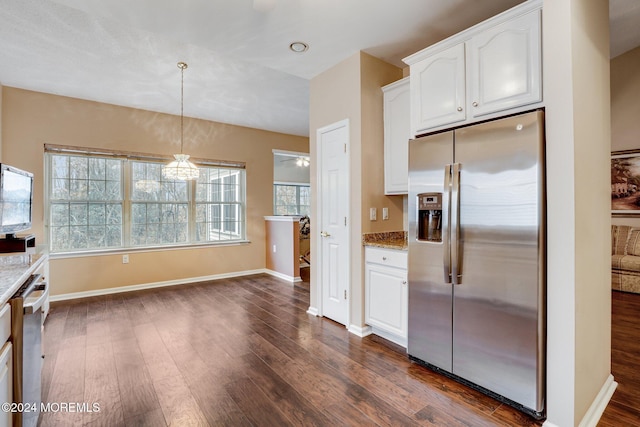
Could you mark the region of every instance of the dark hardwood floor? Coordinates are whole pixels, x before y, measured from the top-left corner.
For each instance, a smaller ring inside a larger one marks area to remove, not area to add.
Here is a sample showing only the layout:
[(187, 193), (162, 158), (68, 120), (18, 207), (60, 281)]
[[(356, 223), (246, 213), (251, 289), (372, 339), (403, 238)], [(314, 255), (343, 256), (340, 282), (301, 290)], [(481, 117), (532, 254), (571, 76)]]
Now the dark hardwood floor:
[[(357, 426), (378, 425), (491, 426), (536, 426), (541, 424), (509, 407), (440, 375), (409, 362), (403, 349), (375, 336), (361, 339), (334, 322), (308, 315), (309, 293), (307, 282), (292, 285), (265, 274), (196, 284), (96, 297), (53, 304), (45, 326), (44, 342), (46, 355), (43, 372), (43, 402), (99, 403), (99, 412), (48, 412), (41, 415), (41, 426), (89, 425), (94, 426), (207, 426), (276, 426), (297, 425)], [(621, 385), (614, 397), (615, 412), (610, 419), (636, 415), (640, 388), (634, 372), (635, 384)]]
[(612, 291), (612, 373), (618, 386), (598, 425), (603, 427), (640, 426), (640, 294)]

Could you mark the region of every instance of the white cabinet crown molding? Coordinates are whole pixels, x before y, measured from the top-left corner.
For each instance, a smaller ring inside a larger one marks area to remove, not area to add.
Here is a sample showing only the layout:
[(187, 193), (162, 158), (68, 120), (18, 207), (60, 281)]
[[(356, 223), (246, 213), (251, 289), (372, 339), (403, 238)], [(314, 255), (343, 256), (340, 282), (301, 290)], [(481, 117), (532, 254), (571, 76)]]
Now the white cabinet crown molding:
[(457, 44), (466, 42), (475, 35), (491, 27), (525, 14), (535, 10), (541, 9), (543, 4), (543, 0), (529, 0), (523, 3), (494, 16), (471, 27), (458, 33), (404, 58), (402, 61), (408, 65), (412, 65), (432, 55), (449, 48)]

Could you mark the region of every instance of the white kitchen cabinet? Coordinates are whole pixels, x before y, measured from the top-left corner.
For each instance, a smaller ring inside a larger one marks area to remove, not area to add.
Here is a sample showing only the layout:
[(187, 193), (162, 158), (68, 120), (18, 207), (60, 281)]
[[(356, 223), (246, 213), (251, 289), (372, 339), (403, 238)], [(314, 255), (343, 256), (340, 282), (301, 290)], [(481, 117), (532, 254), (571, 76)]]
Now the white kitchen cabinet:
[(433, 54), (410, 67), (411, 104), (412, 120), (411, 127), (417, 134), (434, 127), (462, 122), (466, 119), (465, 68), (465, 49), (464, 42)]
[(541, 25), (541, 0), (530, 0), (505, 12), (404, 59), (410, 67), (411, 125), (411, 135), (415, 136), (438, 130), (488, 119), (541, 106), (542, 100)]
[(542, 101), (541, 64), (540, 12), (536, 10), (490, 28), (474, 37), (467, 44), (471, 112), (474, 117)]
[[(13, 367), (12, 344), (9, 339), (11, 334), (11, 308), (9, 304), (5, 304), (0, 311), (0, 403), (9, 403), (13, 402)], [(0, 414), (0, 427), (7, 427), (12, 425), (12, 411), (2, 411)]]
[(408, 141), (411, 137), (409, 76), (403, 79), (383, 87), (384, 109), (384, 188), (387, 195), (408, 194)]
[(406, 251), (369, 247), (365, 247), (365, 322), (372, 327), (373, 333), (405, 347), (407, 343), (408, 315), (407, 253)]

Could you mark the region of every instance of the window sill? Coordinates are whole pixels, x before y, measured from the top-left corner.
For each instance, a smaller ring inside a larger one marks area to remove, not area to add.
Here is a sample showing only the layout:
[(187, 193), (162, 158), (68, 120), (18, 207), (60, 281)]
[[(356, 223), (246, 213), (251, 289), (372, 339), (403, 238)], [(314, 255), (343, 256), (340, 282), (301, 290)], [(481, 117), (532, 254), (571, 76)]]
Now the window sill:
[(231, 246), (246, 245), (252, 242), (249, 240), (238, 240), (236, 241), (211, 243), (213, 242), (194, 244), (190, 244), (166, 246), (154, 246), (138, 247), (96, 250), (50, 253), (49, 258), (53, 260), (58, 259), (62, 259), (88, 257), (137, 253), (154, 252), (198, 249), (202, 249), (225, 246)]

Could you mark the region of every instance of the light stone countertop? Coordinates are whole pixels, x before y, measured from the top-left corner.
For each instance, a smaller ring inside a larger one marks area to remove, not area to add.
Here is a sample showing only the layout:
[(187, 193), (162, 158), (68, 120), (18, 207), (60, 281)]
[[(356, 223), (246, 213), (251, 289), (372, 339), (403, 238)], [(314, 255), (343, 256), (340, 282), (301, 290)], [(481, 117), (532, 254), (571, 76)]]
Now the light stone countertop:
[(0, 255), (0, 306), (6, 303), (34, 271), (47, 259), (48, 255), (46, 251), (29, 249), (29, 251), (22, 253), (13, 253)]
[(362, 239), (363, 245), (366, 246), (378, 247), (390, 249), (403, 250), (408, 250), (407, 233), (404, 231), (391, 231), (388, 232), (364, 233)]

